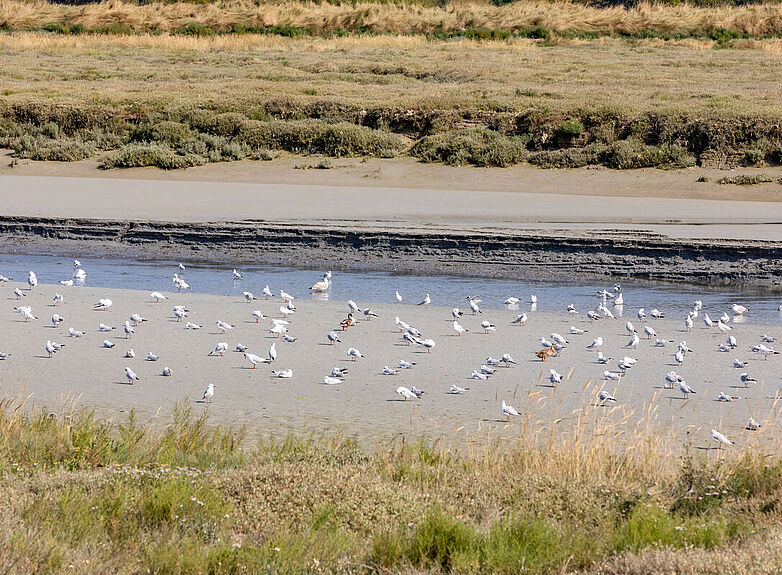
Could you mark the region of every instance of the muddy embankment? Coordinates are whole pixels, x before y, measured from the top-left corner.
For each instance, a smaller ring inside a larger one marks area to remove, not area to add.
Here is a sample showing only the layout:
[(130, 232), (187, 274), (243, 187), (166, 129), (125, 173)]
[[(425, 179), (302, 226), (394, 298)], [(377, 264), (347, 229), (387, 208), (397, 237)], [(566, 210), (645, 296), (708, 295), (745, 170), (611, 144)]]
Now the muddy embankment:
[(649, 232), (605, 229), (597, 231), (548, 230), (479, 230), (443, 231), (417, 226), (413, 229), (389, 228), (367, 223), (344, 224), (249, 221), (194, 223), (19, 217), (0, 217), (0, 250), (7, 252), (46, 253), (84, 257), (88, 255), (190, 261), (238, 266), (276, 264), (341, 269), (387, 270), (431, 274), (485, 275), (512, 278), (550, 277), (555, 278), (618, 278), (719, 286), (782, 289), (782, 242), (721, 239), (682, 239)]

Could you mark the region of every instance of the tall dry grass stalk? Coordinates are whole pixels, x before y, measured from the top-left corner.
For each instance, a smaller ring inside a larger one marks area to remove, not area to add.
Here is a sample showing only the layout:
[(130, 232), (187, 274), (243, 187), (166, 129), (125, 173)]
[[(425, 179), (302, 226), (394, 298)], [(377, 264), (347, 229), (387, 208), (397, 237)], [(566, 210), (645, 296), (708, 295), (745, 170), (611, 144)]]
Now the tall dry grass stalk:
[(350, 3), (338, 4), (289, 1), (274, 2), (230, 0), (199, 5), (188, 3), (156, 3), (137, 5), (115, 0), (79, 6), (51, 4), (44, 1), (1, 0), (0, 5), (0, 24), (12, 29), (36, 29), (48, 24), (67, 26), (79, 25), (91, 30), (120, 27), (137, 32), (173, 32), (195, 22), (214, 31), (229, 31), (233, 25), (254, 27), (263, 26), (285, 26), (305, 29), (312, 34), (323, 34), (338, 31), (359, 31), (388, 34), (424, 34), (460, 32), (468, 28), (511, 31), (534, 27), (542, 27), (556, 33), (604, 35), (608, 34), (639, 35), (650, 32), (686, 36), (701, 36), (716, 28), (727, 28), (753, 37), (782, 35), (782, 8), (778, 3), (733, 7), (695, 7), (691, 5), (667, 6), (645, 2), (631, 9), (621, 7), (597, 8), (569, 2), (515, 2), (502, 6), (468, 2), (435, 7), (388, 3)]

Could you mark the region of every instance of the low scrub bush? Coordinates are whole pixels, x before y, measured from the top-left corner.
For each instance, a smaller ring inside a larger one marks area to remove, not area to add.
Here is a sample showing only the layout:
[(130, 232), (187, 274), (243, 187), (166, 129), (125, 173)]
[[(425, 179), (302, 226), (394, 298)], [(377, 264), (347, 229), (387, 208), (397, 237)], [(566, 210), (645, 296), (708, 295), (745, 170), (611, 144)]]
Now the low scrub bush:
[(43, 161), (54, 161), (69, 162), (82, 160), (91, 157), (95, 154), (95, 146), (93, 142), (85, 142), (79, 139), (65, 138), (59, 138), (55, 139), (42, 136), (35, 136), (24, 135), (11, 143), (17, 157)]
[(114, 152), (105, 155), (99, 162), (99, 167), (103, 169), (140, 167), (155, 166), (165, 170), (186, 168), (205, 164), (206, 160), (202, 157), (194, 154), (179, 155), (169, 147), (161, 144), (129, 144)]
[(589, 165), (596, 165), (601, 163), (601, 158), (602, 154), (605, 150), (605, 146), (596, 145), (592, 145), (582, 148), (568, 148), (561, 150), (544, 151), (531, 153), (527, 159), (528, 162), (541, 168), (577, 168)]
[(612, 169), (632, 169), (652, 167), (669, 168), (683, 168), (695, 165), (695, 159), (687, 153), (686, 149), (673, 145), (648, 146), (634, 141), (625, 140), (614, 143), (605, 148), (600, 155), (601, 163)]
[(736, 176), (724, 177), (718, 180), (717, 183), (723, 185), (741, 185), (746, 186), (757, 185), (765, 183), (770, 183), (774, 181), (772, 178), (764, 174), (748, 175), (750, 174), (741, 174)]
[(526, 152), (522, 139), (518, 137), (508, 137), (490, 130), (480, 129), (469, 129), (453, 133), (439, 134), (425, 137), (418, 141), (411, 149), (411, 154), (425, 162), (440, 162), (452, 165), (472, 164), (477, 166), (498, 167), (505, 167), (520, 163), (524, 159)]

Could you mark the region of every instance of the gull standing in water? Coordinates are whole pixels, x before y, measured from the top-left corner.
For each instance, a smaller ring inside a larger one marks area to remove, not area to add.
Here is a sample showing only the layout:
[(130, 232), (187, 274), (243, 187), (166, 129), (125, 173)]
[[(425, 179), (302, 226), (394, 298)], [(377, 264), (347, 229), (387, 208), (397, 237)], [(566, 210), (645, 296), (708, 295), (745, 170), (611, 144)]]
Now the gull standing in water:
[(233, 280), (238, 280), (242, 279), (242, 274), (238, 271), (236, 269), (232, 269), (232, 274)]
[(321, 281), (314, 283), (309, 289), (314, 292), (323, 292), (327, 291), (330, 287), (331, 282), (328, 275), (324, 275)]
[(398, 303), (400, 303), (403, 301), (403, 297), (400, 295), (399, 291), (395, 291), (395, 297)]

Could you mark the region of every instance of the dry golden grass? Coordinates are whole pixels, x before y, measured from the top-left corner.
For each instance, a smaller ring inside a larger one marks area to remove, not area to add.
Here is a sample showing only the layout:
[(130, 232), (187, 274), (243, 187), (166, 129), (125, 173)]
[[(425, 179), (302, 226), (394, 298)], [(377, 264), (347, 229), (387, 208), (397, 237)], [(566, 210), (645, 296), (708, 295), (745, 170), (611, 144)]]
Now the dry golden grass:
[(564, 110), (611, 108), (638, 114), (648, 111), (678, 109), (690, 113), (779, 115), (782, 87), (778, 81), (779, 41), (755, 41), (745, 50), (709, 50), (709, 43), (689, 41), (671, 44), (652, 39), (630, 43), (616, 39), (566, 42), (548, 47), (523, 39), (505, 42), (431, 41), (418, 37), (287, 38), (264, 36), (224, 36), (205, 38), (162, 35), (114, 36), (67, 36), (38, 33), (0, 34), (2, 97), (8, 102), (42, 101), (52, 103), (104, 102), (113, 105), (144, 107), (144, 102), (246, 109), (275, 99), (300, 104), (328, 102), (330, 106), (358, 108), (378, 106), (414, 109), (450, 110), (456, 106), (469, 109)]
[(778, 4), (731, 7), (698, 8), (691, 5), (667, 6), (651, 3), (643, 3), (634, 8), (596, 8), (569, 2), (515, 2), (498, 7), (488, 3), (458, 2), (442, 7), (424, 7), (415, 5), (388, 3), (316, 3), (292, 1), (261, 1), (231, 0), (200, 5), (185, 3), (153, 3), (145, 5), (127, 4), (117, 0), (79, 6), (56, 5), (41, 1), (3, 0), (0, 4), (0, 22), (13, 29), (30, 29), (53, 23), (68, 26), (80, 25), (88, 29), (99, 29), (117, 25), (137, 31), (175, 31), (194, 21), (216, 31), (229, 30), (234, 23), (246, 26), (287, 26), (303, 28), (313, 34), (341, 31), (362, 31), (397, 34), (455, 32), (471, 28), (494, 30), (516, 30), (540, 26), (557, 33), (638, 35), (651, 31), (684, 36), (703, 35), (715, 28), (726, 28), (753, 36), (779, 35), (782, 31), (782, 10)]

